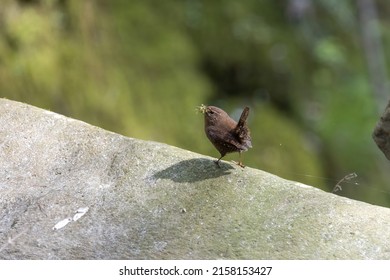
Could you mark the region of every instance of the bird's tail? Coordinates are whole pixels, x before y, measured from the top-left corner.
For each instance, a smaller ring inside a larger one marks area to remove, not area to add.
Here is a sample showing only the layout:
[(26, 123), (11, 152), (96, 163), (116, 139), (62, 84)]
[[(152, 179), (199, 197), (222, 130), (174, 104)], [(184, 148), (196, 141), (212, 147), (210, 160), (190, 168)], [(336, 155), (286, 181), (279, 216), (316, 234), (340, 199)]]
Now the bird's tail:
[(237, 127), (241, 127), (244, 126), (244, 125), (249, 114), (249, 107), (245, 107), (238, 122)]

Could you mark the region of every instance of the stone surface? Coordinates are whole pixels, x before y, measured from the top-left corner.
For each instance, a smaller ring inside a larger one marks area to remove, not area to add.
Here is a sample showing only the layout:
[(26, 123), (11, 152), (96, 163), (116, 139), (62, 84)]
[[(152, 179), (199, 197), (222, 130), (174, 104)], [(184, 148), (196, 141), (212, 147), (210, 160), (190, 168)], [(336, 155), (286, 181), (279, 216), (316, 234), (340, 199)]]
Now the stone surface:
[[(128, 138), (48, 111), (0, 98), (0, 259), (390, 259), (390, 210), (330, 194), (309, 186), (286, 180), (259, 170), (247, 167), (243, 169), (223, 160), (220, 170), (215, 165), (212, 158), (163, 144)], [(72, 220), (77, 209), (89, 210), (76, 221)], [(69, 218), (69, 223), (62, 222)]]

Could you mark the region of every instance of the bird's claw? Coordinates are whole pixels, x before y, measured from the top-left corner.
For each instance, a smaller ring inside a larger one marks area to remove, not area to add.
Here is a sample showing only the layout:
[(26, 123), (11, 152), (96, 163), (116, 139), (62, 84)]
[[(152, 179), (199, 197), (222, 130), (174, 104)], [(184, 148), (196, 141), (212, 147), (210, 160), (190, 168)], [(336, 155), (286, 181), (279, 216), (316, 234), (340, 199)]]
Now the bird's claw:
[(232, 162), (239, 166), (243, 168), (245, 168), (245, 166), (241, 161), (237, 162), (232, 160)]

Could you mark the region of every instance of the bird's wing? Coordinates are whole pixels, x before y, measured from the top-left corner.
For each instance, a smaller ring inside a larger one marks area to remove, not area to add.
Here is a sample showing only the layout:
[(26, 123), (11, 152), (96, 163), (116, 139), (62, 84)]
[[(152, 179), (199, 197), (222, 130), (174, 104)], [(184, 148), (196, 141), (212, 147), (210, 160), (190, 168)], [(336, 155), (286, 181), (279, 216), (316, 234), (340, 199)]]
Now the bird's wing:
[(211, 128), (207, 130), (207, 134), (210, 140), (219, 151), (221, 152), (220, 148), (217, 146), (221, 146), (224, 147), (227, 151), (228, 152), (234, 151), (242, 148), (239, 142), (233, 136), (231, 131), (228, 131), (222, 132), (218, 130)]

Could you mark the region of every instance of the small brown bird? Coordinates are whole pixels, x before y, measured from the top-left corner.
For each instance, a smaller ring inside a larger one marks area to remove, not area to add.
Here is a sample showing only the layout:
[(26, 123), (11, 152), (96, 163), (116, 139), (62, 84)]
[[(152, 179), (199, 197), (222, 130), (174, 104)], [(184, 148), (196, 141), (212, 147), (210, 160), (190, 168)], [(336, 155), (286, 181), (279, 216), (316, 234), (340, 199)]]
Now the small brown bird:
[(238, 166), (244, 167), (241, 160), (241, 153), (252, 147), (250, 132), (246, 122), (249, 112), (249, 107), (245, 107), (238, 122), (234, 121), (227, 113), (218, 107), (201, 105), (198, 109), (205, 115), (205, 132), (208, 138), (215, 147), (220, 153), (220, 158), (215, 162), (220, 168), (219, 162), (227, 153), (238, 152), (239, 154), (239, 159)]

